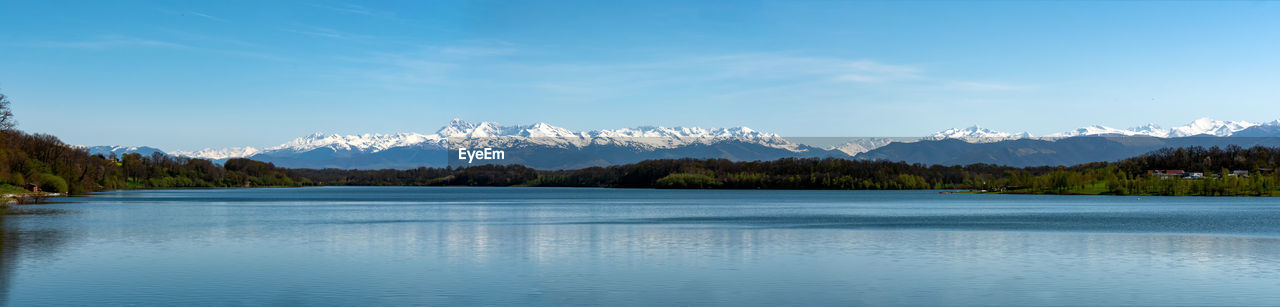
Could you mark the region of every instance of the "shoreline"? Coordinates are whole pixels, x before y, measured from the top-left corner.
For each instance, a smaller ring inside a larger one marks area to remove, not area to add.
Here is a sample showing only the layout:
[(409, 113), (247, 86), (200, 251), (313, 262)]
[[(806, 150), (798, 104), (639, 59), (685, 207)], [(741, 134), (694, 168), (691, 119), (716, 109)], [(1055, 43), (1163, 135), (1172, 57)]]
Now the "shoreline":
[(69, 196), (69, 195), (62, 193), (34, 192), (29, 192), (27, 193), (11, 193), (0, 195), (3, 200), (2, 205), (29, 204), (41, 203), (45, 198)]
[[(933, 191), (940, 194), (1028, 195), (1085, 196), (1157, 197), (1243, 197), (1264, 198), (1279, 197), (1275, 195), (1170, 195), (1148, 194), (1119, 194), (1072, 192), (1056, 193), (1042, 192), (1002, 191), (992, 191), (961, 189), (817, 189), (795, 188), (675, 188), (638, 186), (618, 187), (588, 186), (571, 186), (499, 185), (309, 185), (307, 186), (267, 186), (245, 187), (158, 187), (115, 189), (105, 190), (75, 195), (60, 193), (46, 193), (37, 197), (41, 198), (58, 197), (87, 196), (97, 193), (119, 191), (142, 190), (227, 190), (272, 188), (273, 189), (288, 188), (349, 187), (456, 187), (479, 188), (571, 188), (594, 189), (641, 189), (664, 190), (721, 190), (744, 191), (750, 190), (759, 191)], [(9, 198), (20, 197), (14, 194), (6, 194), (2, 197)], [(13, 199), (9, 199), (7, 204), (14, 204)]]

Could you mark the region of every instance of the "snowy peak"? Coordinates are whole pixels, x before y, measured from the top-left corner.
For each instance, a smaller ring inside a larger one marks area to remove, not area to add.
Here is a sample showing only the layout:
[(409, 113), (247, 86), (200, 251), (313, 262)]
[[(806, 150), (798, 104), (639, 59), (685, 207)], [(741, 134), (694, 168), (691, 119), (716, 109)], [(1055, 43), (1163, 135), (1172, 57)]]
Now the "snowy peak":
[(473, 130), (476, 126), (457, 118), (455, 118), (448, 124), (437, 131), (436, 134), (445, 137), (464, 137)]
[(482, 122), (478, 124), (471, 124), (459, 119), (455, 119), (448, 124), (437, 131), (436, 135), (442, 138), (459, 138), (463, 139), (470, 138), (507, 137), (536, 137), (561, 138), (580, 137), (580, 135), (570, 130), (545, 123), (540, 123), (529, 125), (503, 126), (495, 122)]
[(585, 132), (587, 136), (599, 138), (671, 138), (682, 139), (705, 138), (727, 138), (760, 139), (778, 138), (776, 134), (760, 132), (744, 126), (729, 128), (718, 128), (706, 129), (698, 127), (676, 127), (670, 128), (658, 126), (640, 126), (642, 127), (616, 129), (596, 130)]
[(1166, 130), (1160, 128), (1153, 124), (1127, 129), (1120, 129), (1099, 125), (1094, 125), (1075, 129), (1075, 130), (1047, 135), (1044, 137), (1051, 139), (1084, 136), (1101, 136), (1108, 135), (1131, 136), (1145, 135), (1150, 136), (1158, 136), (1162, 137), (1167, 134)]
[(492, 122), (482, 122), (476, 126), (467, 136), (475, 138), (482, 137), (494, 137), (505, 136), (503, 127), (496, 123)]
[[(576, 131), (541, 122), (528, 125), (504, 126), (494, 122), (471, 123), (460, 119), (454, 119), (432, 134), (408, 133), (350, 135), (315, 133), (292, 140), (281, 145), (264, 149), (245, 147), (218, 149), (207, 149), (191, 152), (177, 152), (178, 155), (216, 160), (276, 153), (300, 153), (323, 148), (339, 151), (352, 151), (372, 153), (395, 148), (410, 147), (445, 148), (451, 145), (467, 147), (491, 146), (497, 147), (548, 146), (562, 148), (579, 148), (598, 145), (623, 146), (641, 150), (678, 147), (695, 144), (711, 144), (728, 140), (739, 141), (798, 152), (813, 148), (788, 141), (775, 134), (758, 131), (744, 126), (725, 128), (642, 126), (630, 128)], [(1224, 121), (1202, 118), (1181, 126), (1165, 128), (1152, 124), (1123, 129), (1094, 125), (1048, 135), (1043, 139), (1055, 139), (1083, 136), (1148, 136), (1152, 137), (1231, 136), (1243, 131), (1239, 136), (1280, 135), (1280, 120), (1260, 124), (1241, 121)], [(975, 125), (970, 127), (948, 129), (931, 134), (922, 140), (960, 139), (969, 142), (990, 142), (1033, 138), (1031, 134), (1002, 132)], [(823, 147), (829, 150), (837, 150), (853, 155), (883, 146), (890, 141), (878, 140)], [(102, 147), (97, 151), (105, 153), (140, 150), (126, 147)]]
[[(1059, 138), (1083, 136), (1101, 136), (1108, 135), (1131, 136), (1145, 136), (1165, 138), (1170, 137), (1217, 136), (1222, 137), (1231, 136), (1237, 132), (1259, 125), (1259, 124), (1242, 121), (1221, 121), (1208, 118), (1202, 118), (1185, 125), (1166, 129), (1154, 124), (1149, 124), (1142, 126), (1125, 129), (1118, 129), (1097, 125), (1079, 128), (1071, 131), (1047, 135), (1046, 138)], [(1280, 121), (1273, 121), (1272, 123), (1280, 124)]]
[(321, 132), (317, 132), (307, 136), (297, 138), (272, 149), (292, 149), (296, 150), (311, 149), (331, 146), (343, 149), (350, 149), (350, 145), (345, 142), (346, 138), (336, 134), (327, 135)]
[(150, 156), (156, 153), (166, 154), (165, 152), (159, 149), (145, 146), (84, 146), (80, 148), (86, 149), (91, 154), (99, 154), (108, 157), (112, 155), (120, 156), (121, 155), (131, 153), (136, 153), (145, 156)]
[(1157, 137), (1168, 137), (1168, 129), (1165, 129), (1160, 126), (1153, 123), (1146, 124), (1148, 125), (1129, 128), (1128, 131), (1132, 132), (1136, 135), (1143, 135)]
[(1236, 132), (1258, 125), (1258, 124), (1242, 121), (1220, 121), (1205, 117), (1194, 121), (1186, 125), (1177, 127), (1171, 128), (1169, 132), (1169, 137), (1182, 137), (1203, 135), (1220, 136), (1229, 136)]
[(281, 145), (266, 149), (269, 151), (280, 150), (307, 151), (322, 148), (328, 148), (338, 151), (380, 151), (390, 148), (414, 145), (432, 141), (440, 141), (439, 137), (435, 135), (426, 135), (414, 133), (380, 134), (346, 135), (316, 133), (311, 135), (298, 138)]
[(582, 136), (567, 129), (550, 125), (546, 123), (539, 123), (527, 126), (517, 127), (516, 135), (522, 137), (536, 137), (559, 138), (578, 138)]
[(219, 149), (207, 148), (196, 151), (177, 151), (173, 153), (173, 155), (212, 160), (218, 160), (251, 156), (263, 151), (253, 147), (234, 147), (230, 148)]
[(858, 138), (841, 144), (827, 147), (826, 149), (840, 151), (851, 156), (855, 156), (859, 154), (873, 150), (887, 145), (893, 142), (903, 140), (895, 140), (891, 138)]
[(1026, 132), (1016, 133), (1012, 133), (997, 131), (975, 125), (967, 128), (952, 128), (934, 133), (926, 137), (926, 139), (938, 140), (947, 139), (959, 139), (972, 142), (991, 142), (1014, 139), (1031, 138), (1030, 134)]
[(444, 148), (451, 142), (467, 147), (491, 146), (500, 147), (533, 146), (577, 147), (608, 144), (652, 149), (657, 148), (670, 148), (697, 143), (708, 144), (728, 139), (738, 139), (771, 147), (803, 152), (800, 145), (789, 142), (775, 134), (760, 132), (747, 127), (721, 128), (708, 129), (697, 127), (644, 127), (609, 130), (597, 130), (578, 132), (544, 123), (526, 125), (504, 126), (494, 122), (482, 122), (475, 124), (459, 119), (454, 119), (433, 134), (406, 133), (349, 135), (315, 133), (294, 139), (281, 145), (260, 150), (252, 147), (243, 147), (220, 149), (207, 149), (191, 152), (180, 152), (184, 156), (214, 160), (250, 156), (267, 153), (286, 152), (299, 153), (324, 148), (340, 151), (377, 152), (393, 148), (416, 146)]
[(503, 127), (496, 123), (492, 122), (482, 122), (478, 124), (474, 124), (455, 118), (447, 125), (438, 130), (436, 135), (443, 138), (460, 138), (483, 137), (492, 137), (503, 136), (505, 128), (516, 128), (514, 127)]

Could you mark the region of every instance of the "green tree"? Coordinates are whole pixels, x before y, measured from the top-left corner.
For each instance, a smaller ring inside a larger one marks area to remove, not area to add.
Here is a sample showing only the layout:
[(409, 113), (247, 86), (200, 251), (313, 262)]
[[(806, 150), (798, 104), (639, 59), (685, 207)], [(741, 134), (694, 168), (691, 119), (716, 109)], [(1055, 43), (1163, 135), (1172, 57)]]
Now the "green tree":
[(709, 188), (717, 186), (721, 183), (713, 177), (705, 174), (693, 173), (674, 173), (659, 179), (656, 183), (658, 187), (669, 188)]
[(47, 192), (64, 193), (69, 192), (66, 180), (59, 176), (51, 174), (41, 174), (38, 176), (40, 189)]

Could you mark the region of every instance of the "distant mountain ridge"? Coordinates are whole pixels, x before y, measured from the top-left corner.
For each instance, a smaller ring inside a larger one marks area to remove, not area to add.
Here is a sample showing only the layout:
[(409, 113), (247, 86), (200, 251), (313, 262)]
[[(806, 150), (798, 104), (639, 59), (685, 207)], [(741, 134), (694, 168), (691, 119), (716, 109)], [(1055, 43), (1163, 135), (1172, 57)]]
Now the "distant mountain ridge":
[(648, 126), (632, 128), (579, 131), (573, 131), (545, 123), (505, 126), (492, 122), (472, 123), (455, 119), (432, 134), (410, 133), (347, 135), (317, 133), (295, 139), (278, 146), (262, 149), (247, 147), (220, 149), (206, 149), (190, 152), (174, 152), (175, 155), (219, 161), (241, 157), (275, 163), (285, 167), (308, 168), (411, 168), (424, 166), (441, 167), (448, 165), (450, 148), (499, 148), (510, 153), (504, 163), (517, 163), (544, 169), (598, 166), (637, 162), (648, 159), (693, 157), (698, 158), (724, 158), (738, 160), (770, 160), (785, 157), (850, 157), (840, 151), (793, 143), (775, 134), (757, 131), (747, 127), (720, 128), (678, 127), (671, 128)]
[[(178, 151), (173, 154), (190, 157), (214, 159), (250, 156), (261, 153), (286, 150), (293, 151), (307, 151), (323, 148), (347, 151), (377, 152), (395, 148), (428, 145), (442, 146), (448, 141), (474, 141), (484, 139), (519, 138), (542, 141), (538, 144), (565, 146), (584, 146), (604, 141), (624, 142), (632, 140), (634, 146), (658, 148), (672, 148), (710, 140), (729, 139), (757, 140), (772, 147), (799, 150), (797, 146), (781, 138), (775, 134), (759, 132), (746, 127), (703, 129), (696, 127), (680, 127), (670, 128), (650, 126), (609, 130), (597, 130), (577, 132), (543, 123), (527, 125), (502, 126), (493, 122), (469, 123), (456, 118), (433, 134), (410, 133), (345, 135), (317, 133), (295, 139), (278, 146), (260, 150), (250, 147), (219, 149), (208, 148), (197, 151)], [(641, 142), (645, 139), (662, 139), (648, 142)]]
[[(929, 135), (925, 139), (937, 140), (946, 139), (958, 139), (979, 142), (990, 142), (1017, 139), (1058, 139), (1083, 136), (1145, 136), (1161, 138), (1172, 138), (1202, 136), (1230, 137), (1247, 130), (1260, 127), (1273, 127), (1263, 129), (1267, 131), (1276, 130), (1274, 127), (1280, 127), (1280, 120), (1263, 123), (1255, 123), (1243, 121), (1224, 121), (1211, 119), (1206, 117), (1195, 120), (1185, 125), (1168, 128), (1163, 128), (1155, 124), (1150, 124), (1124, 129), (1114, 128), (1101, 125), (1095, 125), (1087, 126), (1068, 131), (1036, 137), (1026, 132), (1014, 133), (992, 130), (975, 125), (967, 128), (954, 128), (945, 130)], [(1280, 136), (1273, 133), (1265, 136)]]
[(104, 157), (119, 156), (128, 153), (137, 153), (146, 156), (150, 156), (155, 153), (169, 154), (157, 148), (143, 146), (90, 146), (86, 148), (90, 155), (103, 155)]
[[(517, 163), (544, 169), (589, 167), (628, 163), (649, 159), (674, 158), (724, 158), (734, 160), (770, 160), (787, 157), (826, 157), (897, 160), (926, 163), (990, 163), (1014, 165), (1051, 165), (1113, 160), (1139, 154), (1153, 146), (1197, 144), (1253, 144), (1236, 140), (1225, 142), (1200, 140), (1184, 141), (1178, 139), (1265, 137), (1280, 137), (1280, 120), (1264, 123), (1225, 121), (1202, 118), (1182, 126), (1163, 128), (1153, 124), (1125, 129), (1119, 129), (1098, 125), (1037, 137), (1025, 132), (1007, 133), (977, 126), (949, 129), (918, 138), (855, 138), (831, 145), (810, 145), (746, 127), (718, 128), (645, 126), (632, 128), (574, 131), (544, 123), (505, 126), (492, 122), (471, 123), (456, 118), (432, 134), (412, 133), (346, 135), (315, 133), (269, 148), (241, 147), (172, 152), (173, 155), (221, 161), (232, 158), (248, 158), (296, 168), (354, 168), (365, 169), (388, 168), (441, 167), (449, 164), (449, 148), (501, 148), (515, 154), (501, 163)], [(94, 146), (90, 152), (107, 155), (137, 152), (149, 155), (160, 150), (148, 147)], [(1073, 140), (1082, 137), (1101, 137), (1114, 142), (1116, 137), (1132, 137), (1117, 144), (1080, 142)], [(1076, 150), (1064, 146), (1083, 146), (1089, 150), (1071, 154)]]
[(1015, 139), (1032, 138), (1031, 134), (1026, 132), (1014, 133), (1002, 132), (984, 128), (975, 125), (967, 128), (953, 128), (934, 133), (924, 138), (929, 140), (957, 139), (974, 142), (992, 142)]
[(1162, 138), (1147, 136), (1102, 135), (1074, 137), (1055, 139), (1021, 139), (979, 143), (953, 139), (904, 143), (893, 143), (859, 155), (857, 159), (897, 161), (912, 163), (951, 165), (966, 165), (976, 163), (994, 164), (1018, 167), (1039, 166), (1075, 165), (1084, 163), (1116, 161), (1148, 153), (1158, 149), (1196, 146), (1207, 147), (1216, 146), (1221, 147), (1232, 146), (1250, 147), (1258, 145), (1270, 147), (1280, 147), (1280, 137), (1190, 137)]
[(1099, 125), (1089, 126), (1066, 132), (1048, 135), (1045, 137), (1052, 138), (1060, 138), (1080, 136), (1114, 135), (1135, 136), (1145, 136), (1165, 138), (1170, 138), (1201, 136), (1210, 136), (1227, 137), (1232, 136), (1236, 133), (1254, 127), (1266, 125), (1277, 125), (1276, 121), (1262, 124), (1242, 121), (1224, 121), (1202, 118), (1185, 125), (1165, 129), (1157, 125), (1152, 124), (1126, 129), (1117, 129)]

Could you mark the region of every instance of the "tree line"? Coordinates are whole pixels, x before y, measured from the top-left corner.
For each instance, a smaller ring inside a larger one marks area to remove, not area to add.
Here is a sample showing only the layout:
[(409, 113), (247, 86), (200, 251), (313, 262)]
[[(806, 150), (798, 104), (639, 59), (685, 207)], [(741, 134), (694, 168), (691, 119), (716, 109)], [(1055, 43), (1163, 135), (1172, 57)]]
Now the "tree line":
[(309, 179), (293, 175), (287, 170), (268, 163), (244, 159), (231, 159), (220, 165), (207, 160), (176, 157), (159, 154), (148, 156), (137, 154), (126, 154), (119, 157), (105, 157), (101, 155), (90, 155), (87, 149), (68, 145), (51, 135), (43, 134), (30, 134), (17, 130), (0, 130), (0, 184), (21, 187), (35, 186), (46, 192), (80, 194), (96, 191), (129, 188), (219, 187), (280, 186), (300, 186), (313, 184)]
[(1022, 171), (1038, 174), (1046, 173), (1053, 168), (1017, 168), (984, 164), (953, 166), (910, 164), (902, 162), (868, 161), (827, 158), (785, 158), (772, 161), (732, 161), (725, 159), (671, 159), (649, 160), (631, 164), (573, 170), (541, 171), (517, 165), (486, 165), (463, 168), (424, 168), (399, 170), (293, 169), (293, 173), (312, 180), (318, 185), (391, 185), (424, 186), (446, 185), (650, 188), (802, 189), (924, 189), (965, 188), (999, 178), (1012, 171)]
[[(1060, 194), (1150, 195), (1163, 196), (1280, 196), (1280, 177), (1275, 170), (1280, 163), (1280, 148), (1258, 146), (1247, 148), (1232, 145), (1224, 147), (1201, 147), (1167, 148), (1112, 163), (1102, 162), (1084, 164), (1072, 167), (1059, 167), (1048, 173), (1037, 176), (1021, 173), (1016, 173), (979, 188), (999, 190), (1009, 193)], [(1155, 170), (1180, 170), (1190, 173), (1202, 173), (1203, 177), (1189, 179), (1176, 176), (1162, 176), (1149, 173)]]
[[(517, 165), (487, 165), (464, 168), (422, 168), (406, 170), (293, 169), (292, 173), (311, 180), (318, 185), (483, 186), (614, 187), (621, 188), (836, 189), (885, 190), (906, 189), (962, 189), (1007, 193), (1053, 194), (1170, 195), (1198, 195), (1213, 196), (1236, 195), (1261, 196), (1280, 195), (1280, 178), (1273, 170), (1280, 162), (1280, 148), (1227, 146), (1223, 148), (1209, 147), (1168, 148), (1115, 162), (1099, 162), (1070, 166), (1019, 168), (986, 164), (955, 166), (912, 164), (901, 162), (855, 160), (828, 158), (787, 158), (771, 161), (732, 161), (724, 159), (672, 159), (650, 160), (632, 164), (557, 171), (541, 171)], [(1205, 178), (1192, 180), (1151, 175), (1150, 171), (1167, 169), (1206, 173)]]

